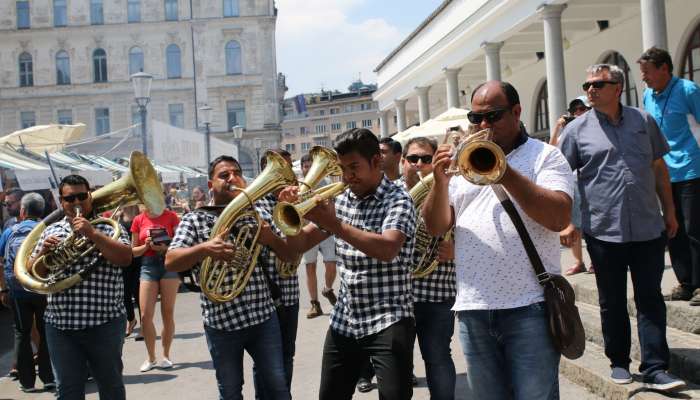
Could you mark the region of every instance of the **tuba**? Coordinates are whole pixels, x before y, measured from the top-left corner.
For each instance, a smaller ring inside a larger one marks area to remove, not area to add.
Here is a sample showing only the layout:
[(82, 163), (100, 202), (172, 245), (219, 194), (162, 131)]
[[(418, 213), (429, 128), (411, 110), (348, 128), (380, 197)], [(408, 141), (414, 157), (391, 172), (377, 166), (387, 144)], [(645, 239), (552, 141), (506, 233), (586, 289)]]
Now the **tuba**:
[(498, 183), (505, 173), (507, 164), (505, 154), (498, 144), (492, 141), (492, 131), (488, 128), (475, 133), (469, 134), (464, 137), (451, 137), (458, 142), (453, 158), (453, 163), (447, 172), (454, 175), (460, 174), (468, 181), (476, 185), (489, 185)]
[[(308, 199), (316, 193), (312, 191), (325, 176), (338, 176), (342, 175), (342, 171), (339, 165), (338, 156), (334, 150), (320, 146), (313, 146), (309, 153), (312, 159), (312, 165), (302, 181), (298, 182), (300, 201)], [(301, 255), (293, 262), (283, 262), (277, 258), (276, 266), (279, 274), (282, 278), (289, 278), (295, 274), (301, 261)], [(297, 228), (292, 228), (280, 217), (274, 217), (275, 224), (287, 236), (291, 231), (294, 236), (301, 230), (302, 222), (299, 220)], [(273, 216), (278, 215), (281, 211), (278, 204), (273, 211)]]
[[(418, 213), (416, 230), (414, 255), (418, 258), (411, 272), (413, 278), (422, 278), (433, 272), (439, 266), (438, 255), (438, 250), (440, 243), (444, 240), (450, 240), (452, 234), (451, 230), (441, 237), (436, 237), (430, 236), (426, 230), (422, 217)], [(433, 185), (434, 178), (432, 173), (423, 178), (411, 189), (409, 193), (414, 203), (416, 209), (419, 211)]]
[(225, 207), (211, 231), (210, 239), (219, 237), (227, 239), (234, 227), (239, 228), (234, 241), (236, 255), (232, 261), (216, 261), (207, 256), (202, 262), (199, 277), (199, 282), (203, 294), (211, 301), (215, 303), (221, 303), (233, 300), (243, 291), (255, 267), (262, 245), (258, 244), (258, 239), (263, 222), (257, 212), (252, 208), (255, 201), (276, 190), (296, 183), (296, 177), (292, 169), (280, 155), (268, 150), (265, 154), (267, 162), (266, 168), (251, 183), (246, 189), (231, 186), (230, 190), (238, 190), (239, 194)]
[[(64, 211), (58, 208), (33, 228), (20, 247), (15, 261), (14, 272), (18, 280), (26, 289), (43, 294), (51, 294), (65, 290), (85, 280), (96, 265), (91, 265), (72, 275), (67, 276), (66, 267), (79, 259), (88, 255), (96, 250), (96, 246), (85, 238), (73, 232), (51, 251), (37, 259), (34, 264), (43, 263), (48, 271), (47, 277), (41, 276), (33, 269), (29, 270), (27, 266), (31, 254), (44, 230), (51, 224), (64, 218)], [(157, 173), (144, 154), (135, 151), (130, 155), (129, 172), (118, 180), (92, 192), (92, 204), (95, 215), (111, 210), (114, 216), (122, 206), (143, 203), (149, 211), (155, 214), (161, 214), (165, 208), (163, 189)], [(108, 224), (113, 228), (112, 240), (116, 240), (121, 234), (120, 224), (114, 218), (100, 218), (91, 221), (91, 225)], [(75, 214), (80, 215), (81, 210), (77, 206)]]

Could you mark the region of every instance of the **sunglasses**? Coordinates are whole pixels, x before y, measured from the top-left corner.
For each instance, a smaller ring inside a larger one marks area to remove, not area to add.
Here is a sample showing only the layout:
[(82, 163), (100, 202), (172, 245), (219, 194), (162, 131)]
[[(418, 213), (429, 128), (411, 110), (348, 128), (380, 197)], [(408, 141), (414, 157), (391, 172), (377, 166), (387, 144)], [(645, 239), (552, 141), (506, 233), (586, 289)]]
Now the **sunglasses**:
[(470, 112), (466, 115), (471, 124), (481, 124), (484, 120), (490, 124), (494, 123), (500, 120), (508, 109), (497, 109), (482, 113)]
[(61, 199), (66, 202), (71, 203), (75, 201), (76, 199), (79, 201), (83, 201), (87, 199), (88, 197), (88, 193), (86, 192), (81, 192), (83, 193), (78, 193), (70, 195), (65, 196), (61, 196)]
[(607, 84), (616, 84), (619, 82), (613, 81), (607, 81), (603, 80), (601, 81), (587, 82), (583, 82), (582, 87), (584, 91), (587, 91), (591, 86), (596, 89), (600, 89), (604, 87)]
[(421, 155), (423, 156), (415, 155), (408, 155), (404, 158), (408, 161), (413, 164), (415, 164), (420, 160), (424, 164), (428, 164), (432, 163), (433, 156), (431, 155)]

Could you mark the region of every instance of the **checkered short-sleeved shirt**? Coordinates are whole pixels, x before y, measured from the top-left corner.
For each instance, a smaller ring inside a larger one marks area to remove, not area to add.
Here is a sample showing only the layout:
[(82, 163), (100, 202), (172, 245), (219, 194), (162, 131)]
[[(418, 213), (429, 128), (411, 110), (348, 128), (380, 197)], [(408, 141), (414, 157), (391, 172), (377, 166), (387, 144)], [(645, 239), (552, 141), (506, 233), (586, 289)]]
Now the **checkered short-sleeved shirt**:
[[(265, 322), (272, 315), (274, 308), (268, 287), (261, 270), (256, 265), (247, 284), (242, 293), (231, 301), (222, 303), (215, 303), (209, 300), (204, 294), (200, 292), (200, 302), (204, 324), (209, 327), (222, 330), (231, 331), (238, 330)], [(196, 210), (183, 216), (170, 245), (169, 249), (185, 248), (195, 246), (208, 240), (212, 229), (218, 217), (213, 213), (202, 210)], [(237, 232), (247, 221), (241, 221), (239, 225), (231, 231), (230, 239), (234, 238)], [(202, 263), (198, 263), (192, 268), (193, 276), (198, 277)], [(224, 281), (224, 285), (231, 284), (231, 273)]]
[[(437, 268), (430, 274), (421, 278), (416, 278), (412, 279), (413, 289), (414, 302), (439, 302), (454, 301), (456, 295), (455, 268), (454, 260), (444, 262), (440, 262)], [(397, 183), (400, 186), (407, 192), (411, 193), (403, 176)], [(419, 262), (421, 254), (416, 253), (419, 249), (415, 248), (412, 269)], [(416, 221), (417, 229), (421, 226), (422, 218), (420, 215), (420, 210), (416, 209)]]
[[(44, 316), (44, 321), (61, 330), (75, 330), (88, 328), (100, 325), (126, 313), (123, 300), (123, 286), (122, 269), (108, 262), (96, 249), (69, 266), (60, 276), (64, 278), (77, 273), (92, 264), (95, 268), (82, 282), (63, 291), (47, 295), (47, 306)], [(45, 229), (32, 253), (32, 258), (38, 254), (48, 236), (55, 236), (63, 240), (73, 232), (70, 223), (65, 218), (52, 224)], [(101, 223), (93, 226), (96, 230), (105, 235), (111, 237), (114, 232), (111, 225)], [(118, 239), (121, 243), (127, 244), (131, 243), (127, 233), (123, 228)]]
[[(274, 251), (268, 247), (264, 246), (259, 257), (259, 266), (266, 269), (267, 275), (274, 283), (278, 285), (281, 291), (281, 301), (284, 306), (292, 306), (299, 303), (299, 286), (297, 273), (288, 278), (282, 278), (277, 271), (277, 263), (282, 261), (275, 256)], [(274, 225), (272, 215), (274, 208), (277, 203), (276, 197), (272, 194), (265, 196), (255, 203), (255, 207), (261, 218), (271, 226), (273, 230), (278, 236), (282, 236), (282, 232)]]
[(406, 237), (397, 257), (388, 263), (369, 257), (340, 238), (336, 237), (336, 251), (340, 282), (340, 288), (337, 302), (330, 316), (331, 328), (342, 335), (359, 338), (379, 332), (404, 318), (413, 317), (413, 298), (411, 292), (411, 278), (409, 268), (413, 254), (415, 223), (415, 212), (411, 198), (404, 190), (384, 177), (374, 194), (360, 199), (348, 189), (336, 199), (335, 205), (338, 218), (343, 222), (362, 230), (379, 234), (387, 230), (400, 230)]

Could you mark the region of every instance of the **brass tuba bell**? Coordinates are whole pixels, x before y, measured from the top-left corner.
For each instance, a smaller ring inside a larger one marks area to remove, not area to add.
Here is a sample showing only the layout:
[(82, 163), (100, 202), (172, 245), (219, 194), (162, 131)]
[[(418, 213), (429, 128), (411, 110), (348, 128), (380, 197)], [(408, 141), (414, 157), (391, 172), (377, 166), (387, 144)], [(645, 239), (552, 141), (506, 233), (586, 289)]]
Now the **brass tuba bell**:
[(215, 261), (208, 256), (202, 261), (199, 277), (199, 282), (203, 294), (211, 301), (215, 303), (221, 303), (233, 300), (243, 291), (255, 267), (262, 246), (258, 242), (262, 221), (257, 212), (252, 208), (255, 201), (276, 190), (296, 183), (296, 177), (293, 171), (284, 158), (272, 151), (267, 151), (265, 155), (267, 162), (265, 169), (245, 189), (237, 188), (240, 192), (225, 208), (220, 215), (210, 233), (210, 240), (219, 237), (227, 239), (234, 228), (238, 229), (234, 242), (236, 255), (231, 262)]
[[(95, 245), (73, 233), (61, 242), (55, 249), (36, 260), (34, 264), (43, 263), (49, 271), (47, 277), (39, 276), (33, 267), (29, 272), (27, 265), (32, 252), (44, 230), (51, 224), (64, 218), (64, 212), (60, 207), (34, 227), (21, 245), (16, 257), (14, 272), (19, 282), (27, 289), (42, 294), (50, 294), (65, 290), (83, 281), (95, 266), (91, 265), (73, 275), (64, 276), (66, 266), (95, 251)], [(121, 207), (139, 203), (143, 203), (152, 214), (161, 214), (165, 208), (165, 204), (162, 186), (155, 170), (146, 156), (139, 152), (133, 151), (130, 157), (129, 172), (120, 179), (92, 192), (92, 204), (94, 213), (98, 215), (106, 211), (116, 211)], [(103, 223), (111, 225), (113, 229), (112, 239), (117, 239), (121, 233), (120, 224), (115, 219), (99, 217), (91, 221), (92, 226)]]

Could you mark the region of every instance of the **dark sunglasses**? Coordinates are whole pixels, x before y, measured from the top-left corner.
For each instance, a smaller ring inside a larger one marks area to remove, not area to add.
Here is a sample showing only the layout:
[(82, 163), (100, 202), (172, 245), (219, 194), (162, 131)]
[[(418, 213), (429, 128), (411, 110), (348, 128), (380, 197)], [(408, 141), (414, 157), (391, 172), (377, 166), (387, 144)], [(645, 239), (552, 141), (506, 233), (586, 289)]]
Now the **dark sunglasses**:
[(70, 203), (74, 202), (77, 198), (78, 201), (83, 201), (87, 199), (88, 197), (88, 193), (86, 192), (81, 192), (83, 193), (79, 193), (65, 196), (61, 196), (62, 200), (67, 202)]
[(604, 81), (584, 82), (582, 85), (583, 91), (587, 91), (591, 86), (596, 89), (600, 89), (604, 87), (607, 84), (616, 84), (619, 82), (613, 81), (608, 81), (602, 80)]
[(423, 163), (424, 164), (428, 164), (432, 163), (433, 156), (431, 155), (421, 155), (423, 156), (415, 155), (408, 155), (404, 158), (408, 161), (413, 164), (416, 164), (420, 159)]
[(470, 112), (467, 115), (468, 120), (473, 124), (481, 124), (484, 120), (490, 124), (494, 123), (500, 120), (508, 109), (496, 109), (484, 113)]

